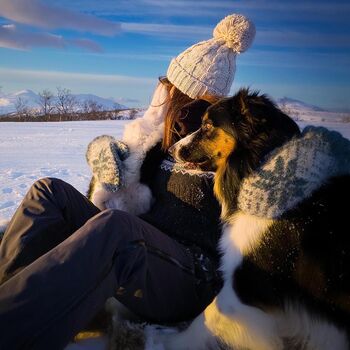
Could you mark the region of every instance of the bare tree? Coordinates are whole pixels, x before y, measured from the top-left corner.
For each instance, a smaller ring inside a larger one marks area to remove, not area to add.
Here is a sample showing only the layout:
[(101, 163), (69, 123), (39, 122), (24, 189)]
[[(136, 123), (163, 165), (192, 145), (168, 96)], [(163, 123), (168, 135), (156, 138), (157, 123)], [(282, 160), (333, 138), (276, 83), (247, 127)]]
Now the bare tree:
[(54, 109), (54, 103), (53, 105), (54, 100), (54, 96), (52, 92), (50, 90), (46, 89), (42, 90), (44, 91), (38, 93), (39, 98), (38, 103), (40, 107), (41, 111), (42, 114), (46, 116), (46, 115), (50, 115)]
[(57, 97), (56, 108), (58, 113), (62, 115), (63, 114), (69, 114), (75, 111), (76, 110), (77, 102), (75, 98), (71, 93), (71, 90), (65, 88), (57, 87)]
[(18, 116), (22, 117), (26, 117), (30, 115), (30, 110), (28, 106), (28, 101), (22, 97), (20, 96), (16, 98), (15, 105), (16, 112)]
[(82, 107), (84, 113), (94, 113), (99, 112), (103, 110), (103, 105), (99, 103), (95, 100), (91, 99), (88, 99), (83, 102)]

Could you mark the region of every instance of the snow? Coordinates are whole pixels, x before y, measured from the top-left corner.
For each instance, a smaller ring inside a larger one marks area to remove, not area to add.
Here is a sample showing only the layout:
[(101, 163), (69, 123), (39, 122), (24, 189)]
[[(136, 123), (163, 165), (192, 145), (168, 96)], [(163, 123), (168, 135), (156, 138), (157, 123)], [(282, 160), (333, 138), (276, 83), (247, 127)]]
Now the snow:
[(43, 177), (58, 177), (70, 183), (80, 191), (86, 194), (91, 174), (85, 160), (85, 152), (88, 144), (94, 137), (105, 134), (120, 138), (125, 124), (130, 121), (124, 120), (107, 121), (55, 122), (20, 123), (6, 122), (0, 123), (0, 226), (12, 216), (16, 208), (32, 183), (36, 180)]
[[(81, 193), (86, 194), (91, 174), (85, 160), (85, 152), (88, 144), (94, 137), (105, 134), (121, 138), (123, 127), (131, 121), (125, 120), (101, 121), (53, 122), (19, 123), (5, 122), (0, 124), (0, 226), (5, 223), (11, 218), (20, 202), (30, 186), (37, 179), (48, 176), (60, 178), (76, 187)], [(311, 122), (316, 125), (320, 125), (339, 132), (350, 139), (350, 123), (343, 123), (332, 121), (323, 121), (315, 115), (309, 114), (309, 121), (302, 121), (298, 122), (302, 128)], [(106, 348), (106, 338), (90, 339), (68, 345), (67, 350), (101, 350)], [(152, 328), (148, 328), (147, 350), (161, 350), (159, 346), (152, 345)]]

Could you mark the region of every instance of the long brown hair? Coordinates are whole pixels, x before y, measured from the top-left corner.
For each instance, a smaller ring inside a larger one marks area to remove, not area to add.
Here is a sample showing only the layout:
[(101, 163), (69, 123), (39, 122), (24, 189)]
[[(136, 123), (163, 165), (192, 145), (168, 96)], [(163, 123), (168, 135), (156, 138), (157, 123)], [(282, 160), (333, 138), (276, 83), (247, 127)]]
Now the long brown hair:
[(169, 99), (163, 103), (169, 103), (169, 108), (166, 116), (165, 117), (165, 121), (164, 134), (162, 142), (162, 147), (163, 151), (167, 151), (169, 147), (173, 144), (178, 140), (176, 131), (175, 130), (175, 123), (176, 119), (179, 115), (182, 107), (194, 100), (183, 93), (178, 89), (165, 77), (159, 77), (160, 84), (161, 83), (167, 87), (169, 95)]
[[(165, 117), (165, 121), (164, 134), (162, 142), (162, 150), (165, 151), (177, 141), (181, 138), (175, 128), (175, 123), (180, 114), (182, 108), (187, 104), (193, 101), (193, 99), (183, 93), (177, 88), (165, 77), (159, 77), (160, 84), (161, 83), (167, 87), (169, 95), (169, 99), (162, 103), (169, 103), (169, 108), (166, 116)], [(199, 98), (204, 99), (213, 104), (221, 98), (216, 96), (210, 95), (204, 95)]]

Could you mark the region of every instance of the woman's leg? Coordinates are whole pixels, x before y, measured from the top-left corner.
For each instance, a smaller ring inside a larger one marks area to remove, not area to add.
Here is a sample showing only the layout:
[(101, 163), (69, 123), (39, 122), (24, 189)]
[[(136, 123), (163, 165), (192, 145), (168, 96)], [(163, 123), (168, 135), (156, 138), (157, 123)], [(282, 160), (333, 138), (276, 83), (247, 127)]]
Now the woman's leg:
[(177, 321), (192, 317), (211, 300), (198, 300), (196, 292), (196, 279), (193, 273), (193, 265), (191, 257), (182, 246), (139, 218), (118, 210), (106, 210), (96, 215), (67, 239), (12, 277), (0, 286), (0, 328), (2, 332), (0, 339), (0, 349), (62, 349), (78, 331), (82, 329), (103, 306), (106, 299), (114, 295), (131, 310), (149, 319), (160, 321)]
[(88, 219), (97, 214), (100, 210), (92, 204), (89, 200), (73, 187), (61, 180), (53, 178), (45, 178), (35, 182), (31, 187), (11, 220), (5, 233), (0, 246), (0, 284), (9, 278), (20, 270), (57, 245), (68, 237), (85, 223)]

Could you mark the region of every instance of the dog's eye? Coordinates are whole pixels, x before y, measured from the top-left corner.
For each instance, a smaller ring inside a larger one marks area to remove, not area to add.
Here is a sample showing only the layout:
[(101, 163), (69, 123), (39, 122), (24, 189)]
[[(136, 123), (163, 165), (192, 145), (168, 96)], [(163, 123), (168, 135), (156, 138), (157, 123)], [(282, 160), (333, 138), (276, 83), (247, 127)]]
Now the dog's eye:
[(213, 125), (211, 123), (207, 122), (203, 124), (202, 127), (202, 128), (204, 131), (208, 131), (212, 129), (213, 127)]

